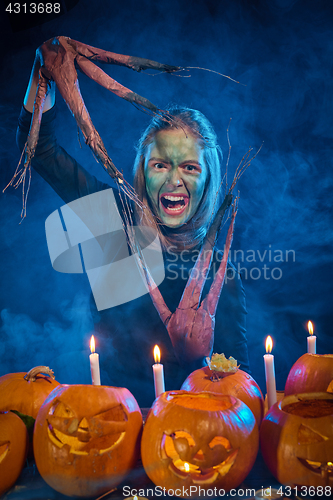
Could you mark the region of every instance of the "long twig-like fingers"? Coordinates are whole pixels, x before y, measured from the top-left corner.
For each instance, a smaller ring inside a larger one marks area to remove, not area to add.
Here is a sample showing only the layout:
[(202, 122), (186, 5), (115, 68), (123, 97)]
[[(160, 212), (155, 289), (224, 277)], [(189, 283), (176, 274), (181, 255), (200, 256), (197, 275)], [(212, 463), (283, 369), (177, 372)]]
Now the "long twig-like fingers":
[(192, 270), (178, 307), (180, 309), (197, 308), (199, 305), (203, 289), (210, 269), (213, 251), (219, 230), (226, 211), (230, 205), (232, 200), (232, 196), (230, 193), (225, 197), (221, 206), (217, 212), (213, 221), (207, 233), (205, 240), (195, 264)]
[[(134, 236), (129, 235), (131, 240), (130, 243), (133, 253), (136, 257), (136, 261), (143, 279), (146, 283), (153, 303), (163, 323), (167, 327), (172, 314), (165, 302), (163, 297), (159, 289), (156, 284), (154, 279), (146, 263), (139, 244), (137, 244)], [(134, 229), (127, 226), (126, 230), (127, 234)]]
[(42, 73), (39, 69), (39, 78), (34, 106), (32, 119), (27, 142), (26, 154), (24, 166), (26, 167), (31, 161), (35, 153), (35, 152), (39, 137), (40, 126), (47, 93), (49, 89), (50, 81), (46, 78), (45, 78)]
[[(74, 64), (74, 55), (61, 47), (50, 65), (50, 60), (46, 60), (45, 64), (47, 64), (46, 71), (56, 83), (59, 91), (76, 120), (77, 123), (82, 132), (86, 142), (90, 147), (98, 160), (105, 168), (112, 178), (124, 179), (122, 174), (117, 170), (108, 154), (101, 138), (94, 126), (81, 94)], [(46, 53), (46, 58), (50, 56)]]
[(208, 294), (204, 300), (202, 306), (203, 307), (207, 306), (207, 310), (211, 316), (215, 316), (217, 306), (223, 286), (227, 267), (228, 257), (230, 249), (232, 243), (234, 227), (234, 223), (237, 212), (237, 198), (233, 205), (231, 220), (228, 231), (224, 250), (223, 257)]
[(232, 193), (230, 188), (227, 194), (226, 194), (222, 203), (214, 218), (214, 219), (207, 232), (206, 238), (203, 247), (206, 248), (214, 248), (221, 226), (223, 220), (226, 212), (232, 203), (233, 197)]
[[(21, 218), (23, 219), (26, 215), (26, 207), (27, 199), (30, 187), (31, 177), (31, 161), (35, 154), (36, 149), (39, 137), (39, 135), (41, 120), (46, 97), (49, 87), (49, 80), (43, 76), (43, 75), (39, 69), (39, 77), (34, 105), (33, 114), (28, 137), (21, 155), (18, 165), (12, 178), (4, 190), (11, 184), (15, 189), (22, 183), (22, 207)], [(24, 166), (20, 168), (20, 166), (24, 155)], [(27, 178), (27, 172), (28, 174), (28, 181)]]
[(100, 68), (83, 56), (77, 56), (76, 61), (79, 67), (87, 76), (118, 96), (132, 103), (150, 110), (153, 114), (157, 114), (167, 121), (173, 121), (171, 116), (167, 113), (161, 110), (147, 99), (141, 96), (120, 84), (108, 75)]
[(148, 269), (144, 268), (144, 272), (146, 277), (150, 296), (155, 307), (163, 323), (167, 327), (172, 314), (167, 306), (161, 293), (155, 283)]
[(221, 206), (217, 212), (211, 225), (208, 231), (203, 245), (201, 249), (195, 265), (192, 270), (190, 277), (187, 283), (180, 303), (178, 308), (196, 307), (198, 306), (210, 267), (214, 247), (221, 224), (226, 211), (230, 205), (232, 200), (232, 196), (230, 193), (225, 197)]
[(72, 46), (77, 53), (89, 59), (109, 64), (114, 64), (127, 67), (139, 72), (142, 70), (153, 69), (160, 71), (169, 72), (169, 73), (183, 69), (183, 68), (177, 66), (169, 65), (143, 58), (119, 54), (93, 47), (71, 39), (67, 39), (67, 43)]

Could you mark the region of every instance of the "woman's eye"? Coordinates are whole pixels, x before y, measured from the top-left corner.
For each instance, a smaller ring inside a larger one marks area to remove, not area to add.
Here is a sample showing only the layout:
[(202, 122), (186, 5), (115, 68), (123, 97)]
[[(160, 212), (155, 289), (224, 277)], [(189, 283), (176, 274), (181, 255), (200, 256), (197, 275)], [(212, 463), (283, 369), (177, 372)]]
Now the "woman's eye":
[(162, 163), (158, 163), (154, 164), (154, 167), (157, 169), (162, 169), (166, 168), (166, 165)]
[(194, 172), (198, 172), (199, 174), (200, 170), (196, 165), (194, 165), (188, 164), (190, 165), (185, 165), (184, 169), (187, 171)]

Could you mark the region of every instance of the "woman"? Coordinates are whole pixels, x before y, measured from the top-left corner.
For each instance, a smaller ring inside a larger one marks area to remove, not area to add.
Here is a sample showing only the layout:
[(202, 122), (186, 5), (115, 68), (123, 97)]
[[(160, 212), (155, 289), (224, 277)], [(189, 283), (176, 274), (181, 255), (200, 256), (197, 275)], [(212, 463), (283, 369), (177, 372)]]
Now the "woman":
[[(143, 210), (134, 204), (135, 224), (151, 225), (157, 230), (163, 249), (165, 277), (159, 288), (167, 308), (172, 312), (176, 310), (206, 234), (214, 212), (218, 206), (215, 199), (221, 183), (220, 152), (215, 133), (210, 123), (199, 111), (183, 108), (173, 108), (168, 111), (173, 118), (171, 122), (155, 116), (139, 142), (134, 168), (134, 186), (140, 198), (149, 210)], [(135, 300), (103, 311), (97, 311), (92, 300), (91, 307), (101, 351), (101, 378), (104, 385), (126, 386), (134, 395), (141, 406), (149, 407), (154, 399), (152, 370), (151, 366), (153, 345), (158, 344), (161, 350), (165, 374), (166, 390), (179, 389), (189, 372), (205, 363), (205, 357), (200, 353), (187, 359), (185, 353), (178, 352), (148, 294)], [(59, 146), (54, 135), (55, 86), (51, 84), (51, 89), (46, 99), (38, 147), (32, 165), (67, 203), (76, 199), (110, 187), (90, 174)], [(249, 369), (245, 329), (245, 300), (240, 278), (232, 266), (228, 264), (227, 276), (217, 308), (215, 330), (210, 341), (214, 351), (235, 357), (244, 371)], [(37, 82), (38, 61), (32, 73), (19, 121), (18, 140), (19, 148), (23, 149), (29, 128)], [(208, 291), (221, 257), (221, 248), (216, 248), (202, 298)], [(120, 198), (115, 190), (119, 211), (124, 212)]]

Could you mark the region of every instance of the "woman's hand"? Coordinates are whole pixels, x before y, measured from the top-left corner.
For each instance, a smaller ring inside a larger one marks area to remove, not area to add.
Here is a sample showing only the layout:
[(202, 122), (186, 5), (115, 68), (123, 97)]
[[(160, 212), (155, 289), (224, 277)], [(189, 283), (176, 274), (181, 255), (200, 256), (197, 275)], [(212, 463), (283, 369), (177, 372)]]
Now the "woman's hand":
[(147, 109), (150, 114), (158, 115), (168, 122), (173, 123), (173, 118), (166, 112), (158, 108), (149, 101), (121, 85), (94, 64), (94, 61), (125, 66), (139, 72), (146, 69), (153, 69), (169, 73), (180, 70), (179, 67), (161, 64), (152, 60), (117, 54), (83, 44), (63, 36), (59, 36), (46, 41), (38, 48), (24, 103), (27, 110), (33, 113), (33, 116), (27, 142), (24, 149), (25, 159), (23, 169), (18, 167), (10, 184), (16, 187), (22, 183), (24, 197), (23, 216), (25, 216), (25, 205), (27, 193), (24, 187), (28, 170), (30, 179), (30, 164), (35, 152), (38, 141), (42, 113), (52, 107), (55, 101), (55, 83), (73, 115), (86, 141), (94, 155), (126, 195), (142, 207), (144, 207), (134, 190), (124, 179), (122, 174), (114, 165), (108, 154), (101, 138), (93, 124), (80, 92), (77, 74), (76, 66), (89, 77), (115, 94), (142, 109)]

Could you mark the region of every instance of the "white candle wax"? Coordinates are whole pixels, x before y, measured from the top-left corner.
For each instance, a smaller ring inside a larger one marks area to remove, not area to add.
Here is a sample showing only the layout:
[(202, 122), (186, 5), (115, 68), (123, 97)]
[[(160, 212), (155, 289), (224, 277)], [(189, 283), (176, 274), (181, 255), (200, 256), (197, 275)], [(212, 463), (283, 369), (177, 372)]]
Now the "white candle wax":
[(155, 398), (156, 398), (165, 391), (163, 365), (160, 363), (156, 363), (152, 366), (153, 368), (154, 382), (155, 394)]
[(316, 354), (316, 336), (312, 335), (311, 335), (307, 337), (307, 352), (312, 354)]
[(91, 371), (92, 383), (94, 385), (101, 385), (100, 374), (99, 360), (99, 356), (98, 353), (93, 353), (89, 355)]
[(265, 370), (266, 384), (267, 397), (268, 409), (275, 403), (277, 402), (276, 385), (275, 377), (274, 360), (274, 356), (271, 354), (265, 354), (264, 357)]

